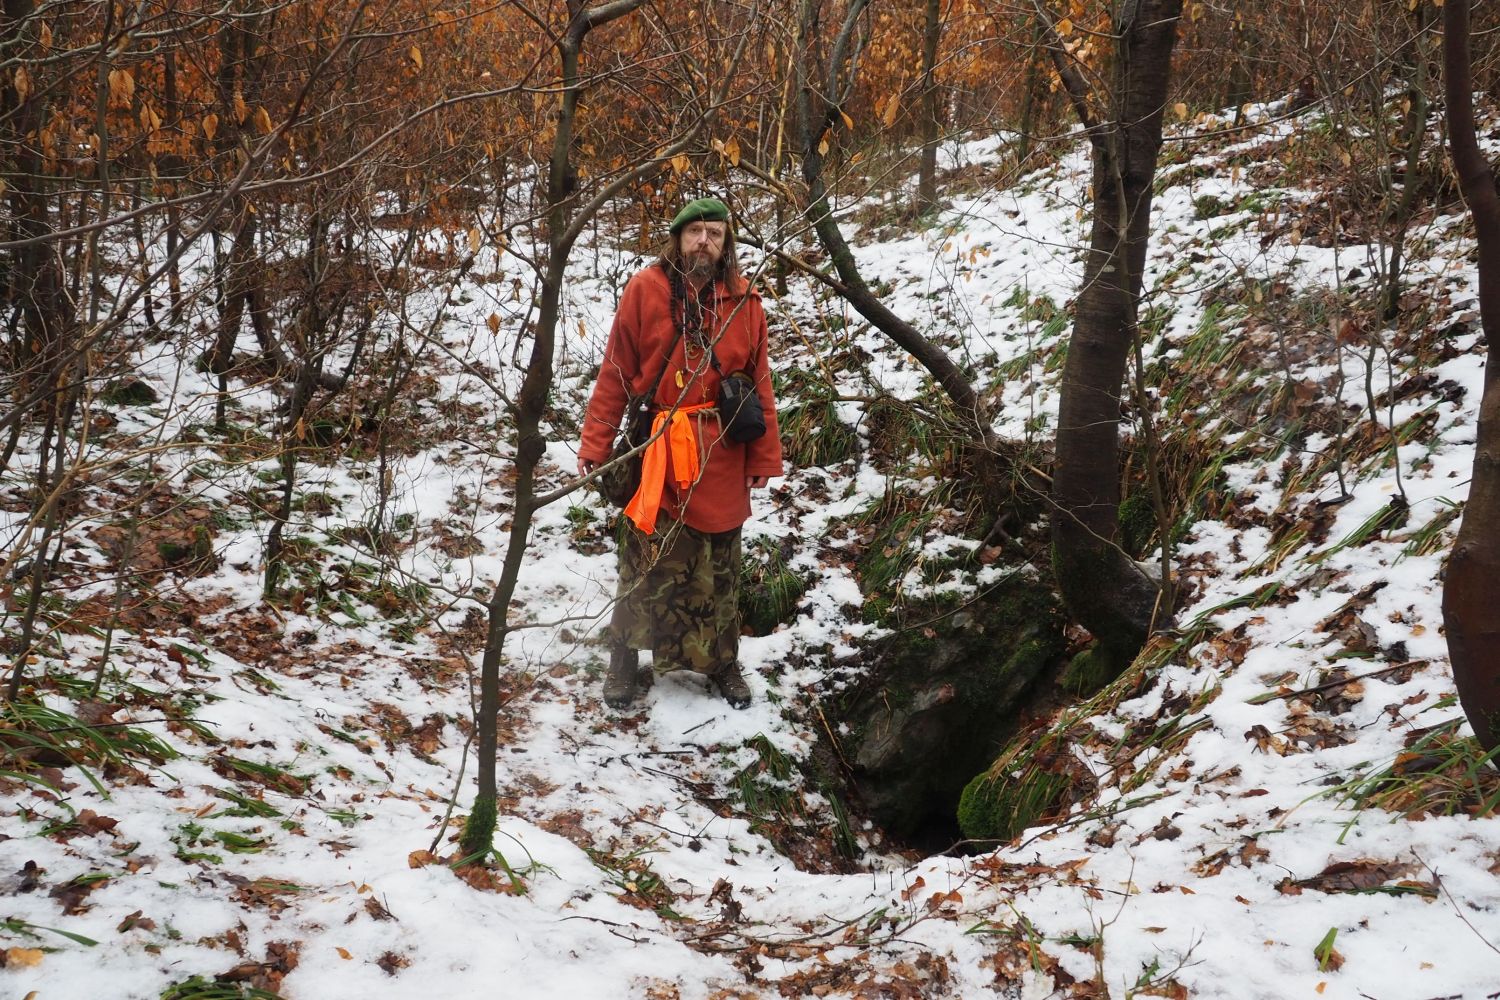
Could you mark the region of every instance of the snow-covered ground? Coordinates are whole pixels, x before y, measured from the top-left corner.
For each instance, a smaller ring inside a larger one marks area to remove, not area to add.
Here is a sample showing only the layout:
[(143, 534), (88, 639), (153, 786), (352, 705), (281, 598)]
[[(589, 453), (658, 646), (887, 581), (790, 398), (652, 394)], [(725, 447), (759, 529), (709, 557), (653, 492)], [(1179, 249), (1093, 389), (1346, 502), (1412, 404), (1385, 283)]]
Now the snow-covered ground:
[[(1468, 998), (1500, 996), (1500, 819), (1359, 807), (1358, 779), (1400, 765), (1412, 735), (1459, 719), (1440, 626), (1441, 563), (1458, 521), (1442, 521), (1437, 545), (1416, 545), (1418, 532), (1464, 499), (1484, 363), (1462, 216), (1431, 217), (1409, 235), (1410, 285), (1429, 300), (1447, 349), (1367, 365), (1369, 339), (1337, 348), (1325, 327), (1297, 326), (1294, 300), (1369, 286), (1369, 248), (1316, 246), (1286, 225), (1317, 210), (1307, 192), (1256, 190), (1230, 153), (1275, 152), (1288, 126), (1272, 124), (1238, 148), (1205, 141), (1165, 168), (1147, 284), (1165, 321), (1146, 355), (1170, 364), (1197, 338), (1214, 303), (1251, 288), (1271, 289), (1260, 307), (1231, 313), (1219, 335), (1269, 353), (1278, 316), (1283, 338), (1324, 347), (1287, 354), (1286, 371), (1355, 408), (1420, 371), (1464, 391), (1420, 392), (1380, 408), (1381, 434), (1429, 411), (1433, 427), (1380, 457), (1345, 463), (1346, 498), (1325, 463), (1337, 444), (1320, 429), (1277, 454), (1258, 425), (1238, 428), (1221, 477), (1224, 516), (1192, 525), (1178, 552), (1194, 588), (1172, 638), (1184, 640), (1071, 741), (1101, 789), (1062, 824), (1032, 830), (993, 854), (909, 860), (864, 830), (857, 873), (798, 870), (736, 807), (735, 776), (759, 762), (756, 737), (794, 759), (811, 752), (828, 667), (866, 637), (844, 519), (879, 499), (890, 473), (863, 462), (793, 473), (759, 500), (745, 537), (780, 540), (811, 584), (789, 626), (741, 645), (755, 704), (735, 713), (692, 678), (667, 675), (624, 717), (602, 707), (598, 629), (614, 585), (605, 507), (579, 493), (540, 512), (517, 599), (526, 622), (505, 650), (498, 846), (511, 873), (456, 875), (444, 858), (473, 794), (470, 711), (474, 611), (504, 557), (509, 447), (502, 401), (521, 377), (511, 353), (527, 312), (507, 280), (474, 279), (415, 303), (430, 312), (447, 302), (429, 407), (434, 441), (395, 456), (390, 517), (404, 532), (389, 585), (420, 585), (428, 607), (452, 601), (432, 624), (399, 622), (359, 599), (322, 618), (260, 601), (264, 525), (233, 509), (214, 535), (218, 569), (160, 587), (177, 610), (114, 637), (106, 719), (155, 734), (182, 754), (155, 767), (107, 767), (100, 790), (76, 768), (37, 774), (61, 794), (0, 771), (0, 993), (51, 998), (162, 996), (210, 996), (215, 976), (290, 997), (939, 997)], [(889, 240), (848, 225), (866, 276), (893, 310), (948, 343), (981, 374), (1023, 358), (994, 389), (999, 433), (1045, 441), (1056, 409), (1056, 371), (1045, 363), (1067, 328), (1044, 318), (1071, 300), (1081, 273), (1087, 158), (1078, 150), (1009, 190), (966, 184), (933, 226)], [(831, 375), (845, 396), (927, 393), (917, 367), (836, 300), (797, 282), (774, 311), (774, 365), (823, 373), (832, 353), (861, 351), (866, 371)], [(631, 257), (593, 246), (576, 256), (559, 354), (559, 409), (579, 409)], [(325, 515), (308, 505), (295, 528), (324, 547), (326, 576), (365, 557), (336, 540), (337, 528), (362, 522), (377, 490), (368, 459), (306, 466), (302, 492), (327, 494)], [(146, 409), (114, 408), (120, 428), (175, 438), (179, 426), (207, 420), (213, 386), (160, 344), (141, 348), (141, 370), (173, 398)], [(208, 451), (183, 449), (154, 459), (168, 492), (222, 512), (275, 465), (226, 461), (196, 476)], [(36, 671), (92, 677), (105, 639), (66, 625)], [(1406, 524), (1340, 546), (1400, 491), (1411, 508)], [(979, 172), (1001, 160), (1000, 139), (952, 146), (950, 167)], [(1118, 748), (1173, 720), (1188, 736), (1121, 758)], [(549, 480), (561, 484), (575, 464), (571, 432), (549, 442)], [(160, 704), (190, 695), (203, 732), (161, 723)], [(478, 263), (472, 275), (520, 274), (517, 260), (501, 253)], [(1308, 540), (1279, 551), (1288, 523), (1322, 516)], [(242, 416), (276, 404), (263, 387), (236, 397)], [(53, 687), (47, 704), (82, 715), (79, 699)], [(27, 511), (7, 503), (7, 546)], [(1339, 432), (1354, 440), (1367, 412)]]

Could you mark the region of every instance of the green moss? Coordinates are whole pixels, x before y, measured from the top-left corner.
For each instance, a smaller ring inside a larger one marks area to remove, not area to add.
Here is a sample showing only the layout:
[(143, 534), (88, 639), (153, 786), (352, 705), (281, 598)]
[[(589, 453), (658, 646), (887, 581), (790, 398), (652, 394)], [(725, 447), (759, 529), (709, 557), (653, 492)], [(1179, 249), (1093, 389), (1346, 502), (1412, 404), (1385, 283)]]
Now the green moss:
[(1155, 513), (1150, 497), (1143, 490), (1132, 493), (1121, 502), (1118, 513), (1122, 548), (1138, 559), (1146, 550), (1157, 528)]
[(1064, 691), (1079, 697), (1088, 697), (1101, 690), (1128, 666), (1128, 661), (1121, 663), (1104, 644), (1095, 643), (1074, 656), (1059, 679), (1059, 685)]
[(465, 823), (461, 843), (463, 852), (467, 856), (486, 854), (493, 848), (493, 837), (497, 821), (497, 807), (495, 798), (482, 796), (477, 798)]
[(159, 557), (167, 565), (181, 568), (189, 572), (201, 572), (213, 568), (216, 563), (211, 535), (206, 525), (198, 524), (191, 529), (189, 540), (184, 541), (174, 540), (159, 541), (156, 546)]
[(962, 791), (957, 812), (960, 830), (967, 839), (1007, 841), (1040, 820), (1061, 802), (1069, 786), (1066, 776), (1038, 768), (1027, 768), (1014, 773), (986, 772), (975, 777)]
[(861, 621), (873, 624), (884, 624), (889, 620), (892, 613), (892, 606), (889, 599), (878, 596), (866, 596), (860, 614)]

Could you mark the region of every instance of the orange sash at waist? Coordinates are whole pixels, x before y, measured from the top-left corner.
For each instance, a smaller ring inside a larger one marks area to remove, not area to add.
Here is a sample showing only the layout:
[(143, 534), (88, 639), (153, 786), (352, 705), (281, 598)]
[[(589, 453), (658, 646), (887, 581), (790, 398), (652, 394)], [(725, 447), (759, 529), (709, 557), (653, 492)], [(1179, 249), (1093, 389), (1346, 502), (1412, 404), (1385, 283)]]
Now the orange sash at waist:
[(716, 407), (716, 402), (704, 402), (658, 412), (653, 420), (652, 438), (643, 455), (640, 487), (625, 508), (625, 513), (643, 534), (653, 534), (665, 486), (669, 452), (676, 487), (680, 490), (688, 488), (696, 482), (700, 474), (700, 457), (694, 422), (688, 417)]

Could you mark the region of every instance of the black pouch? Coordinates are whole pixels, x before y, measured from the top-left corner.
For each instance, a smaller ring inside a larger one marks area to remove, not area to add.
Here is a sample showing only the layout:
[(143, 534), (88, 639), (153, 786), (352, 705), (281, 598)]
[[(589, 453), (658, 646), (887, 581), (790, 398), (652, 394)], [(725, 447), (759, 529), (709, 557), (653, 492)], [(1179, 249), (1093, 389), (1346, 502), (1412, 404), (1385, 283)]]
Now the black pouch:
[(721, 426), (726, 437), (735, 443), (747, 443), (763, 436), (767, 429), (761, 401), (751, 376), (743, 371), (737, 371), (721, 378), (718, 408)]
[(608, 462), (612, 466), (597, 477), (596, 484), (599, 492), (606, 501), (617, 507), (624, 508), (638, 491), (641, 482), (643, 451), (638, 451), (628, 459), (619, 460), (632, 451), (638, 449), (649, 439), (654, 415), (653, 408), (644, 400), (631, 402), (626, 408), (621, 430), (611, 450)]

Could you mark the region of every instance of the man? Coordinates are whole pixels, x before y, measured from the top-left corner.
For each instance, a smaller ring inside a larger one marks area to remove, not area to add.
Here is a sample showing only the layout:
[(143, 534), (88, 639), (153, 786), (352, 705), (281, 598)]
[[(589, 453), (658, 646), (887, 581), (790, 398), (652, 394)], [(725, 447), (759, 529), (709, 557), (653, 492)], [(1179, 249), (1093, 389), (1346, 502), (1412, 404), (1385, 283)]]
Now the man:
[[(782, 458), (767, 356), (767, 325), (759, 295), (738, 272), (727, 205), (714, 198), (691, 201), (671, 220), (669, 240), (658, 261), (633, 276), (624, 290), (584, 420), (578, 459), (579, 474), (586, 474), (608, 459), (627, 400), (655, 388), (656, 434), (644, 457), (641, 489), (626, 509), (621, 541), (619, 590), (611, 623), (611, 658), (602, 696), (611, 708), (626, 709), (642, 688), (638, 649), (651, 649), (656, 672), (686, 669), (702, 674), (733, 708), (746, 708), (752, 697), (738, 663), (740, 528), (750, 514), (750, 493), (782, 473)], [(764, 413), (765, 434), (742, 444), (724, 434), (728, 418), (717, 411), (721, 380), (740, 371), (751, 380)]]

